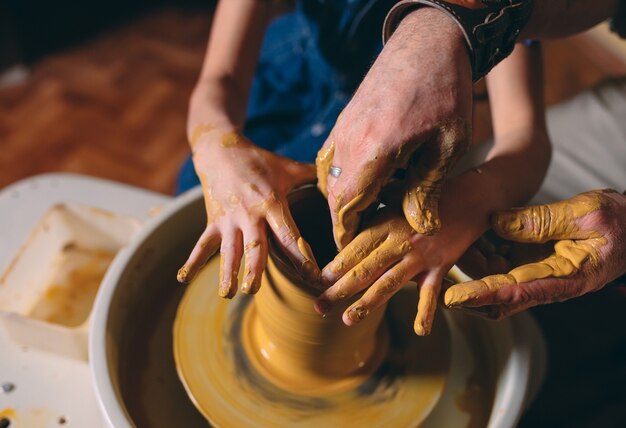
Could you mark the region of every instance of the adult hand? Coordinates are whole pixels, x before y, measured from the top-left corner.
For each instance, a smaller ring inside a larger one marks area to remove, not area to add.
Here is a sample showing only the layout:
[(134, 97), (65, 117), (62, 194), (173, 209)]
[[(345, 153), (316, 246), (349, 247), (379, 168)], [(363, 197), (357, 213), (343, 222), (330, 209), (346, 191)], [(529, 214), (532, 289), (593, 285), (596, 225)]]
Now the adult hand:
[(219, 289), (220, 296), (230, 298), (237, 292), (237, 277), (242, 256), (246, 256), (245, 272), (241, 288), (241, 292), (254, 294), (258, 289), (267, 258), (267, 246), (266, 225), (270, 228), (276, 237), (278, 244), (308, 282), (319, 283), (320, 272), (310, 248), (301, 236), (289, 211), (286, 196), (291, 189), (315, 181), (315, 168), (311, 165), (294, 162), (257, 147), (236, 131), (225, 131), (206, 125), (198, 125), (191, 137), (191, 141), (194, 164), (202, 185), (207, 216), (207, 226), (183, 267), (178, 271), (178, 280), (183, 283), (192, 280), (199, 270), (217, 250), (221, 248), (221, 263)]
[(478, 280), (455, 285), (448, 289), (444, 296), (445, 305), (452, 308), (461, 308), (488, 318), (500, 319), (537, 305), (567, 300), (597, 290), (626, 272), (626, 197), (612, 190), (599, 190), (581, 194), (567, 200), (550, 204), (510, 210), (497, 213), (493, 218), (492, 225), (498, 235), (517, 242), (540, 243), (556, 240), (553, 254), (541, 261), (520, 266), (503, 275), (492, 275)]
[[(469, 56), (463, 36), (454, 22), (442, 13), (432, 8), (422, 8), (405, 17), (379, 56), (352, 99), (341, 115), (318, 156), (317, 163), (319, 188), (328, 197), (334, 228), (335, 242), (340, 249), (346, 246), (356, 234), (362, 212), (376, 201), (382, 188), (398, 169), (408, 168), (403, 208), (407, 220), (416, 231), (425, 234), (435, 234), (440, 228), (438, 201), (442, 185), (451, 167), (469, 146), (471, 137), (472, 79)], [(339, 177), (329, 176), (330, 165), (342, 168)]]

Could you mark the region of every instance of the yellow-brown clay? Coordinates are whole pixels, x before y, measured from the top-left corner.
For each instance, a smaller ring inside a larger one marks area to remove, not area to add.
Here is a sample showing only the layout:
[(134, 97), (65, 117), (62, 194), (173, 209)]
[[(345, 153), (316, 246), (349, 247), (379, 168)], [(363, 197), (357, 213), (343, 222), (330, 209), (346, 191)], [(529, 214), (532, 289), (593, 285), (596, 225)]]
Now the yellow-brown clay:
[[(204, 186), (206, 190), (205, 191), (205, 206), (207, 217), (207, 223), (211, 224), (216, 222), (219, 218), (223, 216), (225, 213), (220, 203), (213, 195), (213, 190), (210, 183), (206, 183)], [(206, 181), (201, 173), (199, 176), (201, 181)]]
[(328, 147), (324, 148), (324, 147), (319, 151), (316, 159), (316, 163), (318, 182), (318, 187), (322, 194), (326, 197), (328, 197), (328, 190), (327, 186), (328, 180), (329, 170), (333, 160), (335, 144), (332, 140)]
[[(190, 147), (194, 153), (196, 146), (199, 139), (210, 132), (219, 131), (216, 127), (210, 124), (206, 123), (200, 123), (193, 128), (189, 141)], [(237, 146), (241, 143), (241, 138), (238, 132), (227, 132), (222, 135), (220, 141), (220, 145), (225, 148)]]
[(1, 410), (0, 411), (0, 418), (5, 418), (14, 419), (16, 416), (16, 412), (14, 408), (5, 408)]
[(177, 281), (181, 283), (186, 283), (188, 280), (189, 270), (185, 265), (178, 270), (177, 275)]
[(336, 204), (341, 207), (337, 214), (337, 223), (334, 232), (339, 249), (346, 247), (352, 239), (358, 228), (360, 219), (360, 213), (366, 209), (373, 201), (371, 195), (378, 192), (381, 186), (370, 186), (370, 188), (362, 189), (353, 199), (346, 203), (344, 203), (345, 196), (341, 194), (337, 196)]
[[(299, 426), (362, 426), (363, 421), (386, 420), (399, 426), (417, 426), (434, 406), (445, 385), (449, 352), (449, 337), (445, 324), (427, 338), (416, 339), (410, 331), (414, 313), (415, 289), (406, 289), (412, 296), (398, 299), (389, 315), (385, 317), (384, 308), (371, 314), (357, 307), (350, 308), (359, 325), (348, 327), (342, 323), (343, 311), (359, 298), (346, 299), (323, 317), (316, 312), (313, 306), (319, 292), (308, 282), (301, 279), (290, 262), (271, 241), (270, 256), (258, 294), (252, 298), (240, 296), (231, 303), (215, 298), (211, 290), (218, 277), (217, 259), (213, 259), (190, 285), (179, 306), (174, 329), (174, 353), (179, 374), (198, 409), (216, 426), (231, 427), (246, 425), (265, 426), (287, 426), (297, 420)], [(366, 382), (376, 381), (381, 374), (371, 376), (385, 358), (388, 365), (401, 364), (399, 374), (393, 375), (391, 388), (384, 382), (369, 391), (359, 388)], [(311, 213), (308, 209), (295, 209), (292, 204), (292, 213), (307, 240), (318, 250), (321, 243), (332, 251), (332, 238), (328, 234), (320, 242), (310, 238), (311, 227), (302, 227), (302, 212)], [(387, 322), (393, 326), (395, 348), (386, 356), (389, 344)], [(233, 337), (230, 324), (234, 318), (241, 320), (239, 334)], [(317, 225), (317, 216), (310, 214), (311, 225)], [(240, 364), (244, 361), (252, 367), (242, 371)], [(324, 259), (329, 259), (323, 251), (314, 253)], [(235, 400), (224, 400), (223, 397), (239, 397)], [(275, 421), (292, 421), (288, 425)], [(235, 358), (232, 352), (244, 355)]]
[(90, 312), (102, 279), (115, 255), (109, 251), (81, 247), (74, 244), (65, 246), (57, 262), (71, 267), (63, 276), (51, 278), (53, 282), (30, 311), (29, 316), (38, 319), (53, 323), (70, 327), (77, 327), (86, 321)]
[[(382, 386), (371, 394), (360, 392), (357, 387), (375, 368), (386, 348), (384, 320), (379, 328), (373, 314), (356, 327), (346, 327), (340, 320), (341, 309), (322, 318), (311, 309), (316, 291), (298, 286), (272, 266), (266, 272), (263, 286), (254, 298), (241, 297), (231, 302), (215, 298), (212, 284), (217, 282), (219, 264), (215, 257), (190, 285), (179, 307), (174, 327), (174, 352), (177, 369), (194, 404), (213, 425), (225, 428), (238, 427), (248, 423), (261, 427), (289, 426), (288, 421), (299, 420), (299, 426), (311, 428), (315, 426), (331, 426), (358, 427), (365, 421), (384, 420), (397, 426), (418, 426), (428, 415), (442, 393), (446, 382), (449, 353), (449, 338), (445, 323), (427, 338), (414, 339), (406, 327), (412, 322), (411, 303), (415, 297), (399, 299), (394, 305), (394, 314), (401, 315), (404, 324), (399, 341), (410, 340), (412, 349), (408, 360), (404, 350), (390, 358), (391, 365), (398, 358), (413, 366), (405, 371), (389, 390)], [(274, 387), (251, 387), (251, 380), (237, 368), (237, 362), (227, 350), (241, 349), (241, 345), (233, 344), (227, 323), (242, 299), (250, 299), (244, 313), (241, 333), (246, 357), (258, 375)], [(294, 352), (291, 356), (277, 355), (277, 348)], [(311, 408), (300, 408), (298, 403), (313, 403)], [(358, 336), (368, 341), (362, 344), (354, 340)], [(325, 404), (322, 410), (314, 406), (320, 402)]]
[(192, 131), (189, 141), (190, 147), (194, 153), (197, 142), (203, 135), (208, 133), (216, 129), (215, 127), (206, 123), (202, 123), (195, 126)]
[(438, 292), (441, 287), (424, 286), (419, 295), (418, 310), (414, 325), (414, 331), (419, 336), (425, 336), (431, 333), (434, 314), (433, 308), (437, 308)]
[(416, 232), (431, 235), (440, 231), (441, 225), (438, 209), (439, 199), (442, 186), (450, 171), (456, 162), (469, 148), (471, 137), (471, 125), (459, 119), (443, 123), (438, 126), (437, 137), (433, 144), (425, 145), (416, 160), (415, 165), (410, 165), (405, 194), (403, 201), (403, 209), (406, 219)]
[(220, 142), (220, 145), (225, 148), (234, 147), (240, 144), (241, 142), (241, 138), (238, 132), (228, 132), (223, 135)]
[(255, 239), (246, 244), (244, 248), (244, 253), (247, 253), (253, 249), (260, 246), (260, 241), (256, 239)]
[[(345, 317), (353, 324), (378, 311), (377, 307), (399, 290), (411, 279), (406, 267), (401, 261), (403, 257), (413, 250), (409, 240), (415, 232), (400, 213), (388, 210), (376, 223), (361, 233), (327, 265), (323, 274), (324, 283), (333, 285), (322, 295), (322, 299), (331, 304), (341, 301), (363, 290), (365, 285), (374, 282), (360, 299), (345, 313)], [(420, 296), (420, 310), (415, 328), (419, 335), (429, 334), (433, 316), (437, 306), (437, 291), (439, 287), (429, 291)], [(381, 278), (376, 279), (375, 272), (385, 272)], [(359, 309), (355, 314), (354, 309)]]
[(546, 278), (564, 278), (572, 276), (582, 268), (585, 263), (589, 263), (595, 269), (599, 262), (599, 251), (607, 242), (606, 238), (596, 230), (582, 227), (581, 222), (584, 217), (599, 210), (605, 202), (602, 194), (615, 191), (602, 190), (583, 193), (568, 200), (546, 205), (542, 205), (506, 211), (494, 215), (493, 226), (500, 235), (521, 242), (533, 242), (542, 243), (552, 240), (559, 240), (554, 247), (554, 254), (541, 261), (520, 266), (503, 275), (492, 275), (479, 280), (457, 285), (448, 289), (444, 297), (444, 303), (448, 306), (458, 306), (470, 300), (478, 298), (487, 292), (493, 293), (503, 287), (525, 283)]
[(303, 288), (293, 283), (278, 270), (270, 257), (262, 284), (244, 321), (243, 338), (247, 353), (256, 369), (282, 388), (302, 394), (320, 394), (352, 388), (362, 382), (377, 368), (387, 349), (387, 332), (385, 326), (381, 326), (383, 311), (364, 322), (357, 328), (349, 328), (341, 323), (341, 310), (332, 312), (324, 319), (313, 308), (314, 296), (312, 289)]
[(583, 229), (578, 221), (587, 215), (599, 210), (607, 201), (602, 195), (606, 193), (615, 193), (615, 190), (597, 190), (578, 195), (570, 199), (550, 204), (515, 209), (498, 213), (494, 217), (492, 221), (494, 229), (505, 238), (523, 242), (543, 243), (550, 240), (569, 239), (583, 239), (600, 237), (598, 232), (594, 230)]

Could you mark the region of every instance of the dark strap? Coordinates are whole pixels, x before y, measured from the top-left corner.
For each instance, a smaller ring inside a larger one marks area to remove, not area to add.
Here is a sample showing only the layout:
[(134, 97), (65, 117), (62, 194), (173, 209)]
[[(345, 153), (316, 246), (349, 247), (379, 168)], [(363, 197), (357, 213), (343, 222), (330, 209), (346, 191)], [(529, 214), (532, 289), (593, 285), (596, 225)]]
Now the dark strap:
[(617, 34), (620, 38), (626, 39), (626, 0), (622, 0), (619, 4), (617, 14), (612, 18), (611, 23), (611, 30)]
[(406, 14), (420, 7), (433, 7), (443, 12), (456, 22), (462, 31), (466, 40), (470, 54), (473, 80), (475, 82), (481, 79), (496, 65), (511, 53), (522, 28), (529, 20), (532, 8), (532, 0), (453, 0), (449, 1), (435, 0), (403, 0), (396, 4), (388, 14), (383, 27), (383, 41), (386, 42)]

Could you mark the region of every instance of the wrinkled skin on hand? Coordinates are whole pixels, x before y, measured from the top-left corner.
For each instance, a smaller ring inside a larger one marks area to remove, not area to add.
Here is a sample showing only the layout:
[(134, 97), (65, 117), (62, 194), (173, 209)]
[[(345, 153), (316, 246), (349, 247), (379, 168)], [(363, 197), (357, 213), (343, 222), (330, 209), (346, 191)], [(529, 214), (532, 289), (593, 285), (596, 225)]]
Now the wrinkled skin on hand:
[[(438, 232), (441, 227), (438, 210), (438, 203), (443, 183), (454, 164), (468, 149), (471, 138), (472, 81), (470, 64), (464, 41), (454, 22), (438, 11), (424, 9), (417, 18), (411, 14), (404, 19), (379, 56), (352, 99), (341, 115), (319, 154), (316, 162), (320, 190), (328, 197), (334, 228), (335, 241), (339, 249), (344, 248), (354, 237), (360, 224), (361, 214), (377, 200), (381, 191), (398, 169), (408, 169), (403, 209), (407, 220), (417, 232), (429, 235)], [(338, 179), (328, 175), (331, 164), (343, 169)]]
[(268, 254), (267, 231), (268, 225), (276, 238), (276, 242), (291, 260), (304, 279), (313, 284), (319, 283), (320, 271), (309, 246), (302, 238), (289, 211), (286, 196), (291, 189), (315, 181), (315, 169), (313, 165), (297, 163), (257, 147), (236, 131), (226, 132), (205, 124), (196, 127), (191, 137), (191, 142), (194, 165), (200, 179), (204, 195), (207, 218), (207, 226), (183, 267), (178, 271), (178, 280), (183, 283), (191, 281), (211, 256), (219, 249), (221, 254), (219, 293), (221, 297), (232, 298), (237, 290), (237, 277), (242, 257), (245, 253), (245, 268), (241, 291), (253, 295), (258, 290)]
[(322, 314), (328, 312), (332, 306), (353, 296), (363, 290), (367, 289), (363, 296), (348, 308), (343, 315), (343, 320), (346, 325), (354, 325), (382, 306), (409, 281), (414, 280), (419, 288), (419, 302), (414, 328), (417, 335), (426, 335), (430, 333), (444, 276), (455, 261), (465, 249), (459, 241), (455, 230), (445, 228), (436, 236), (428, 236), (415, 232), (400, 210), (386, 207), (378, 211), (372, 223), (341, 251), (322, 271), (323, 284), (334, 284), (321, 294), (316, 303), (316, 310)]
[(541, 261), (520, 266), (512, 270), (507, 274), (493, 275), (477, 280), (452, 286), (446, 292), (444, 298), (445, 305), (451, 308), (458, 308), (492, 319), (500, 319), (537, 305), (567, 300), (597, 290), (626, 272), (626, 197), (612, 190), (600, 190), (583, 193), (567, 200), (549, 204), (499, 212), (493, 216), (492, 225), (497, 234), (512, 241), (527, 243), (542, 243), (556, 241), (551, 255)]

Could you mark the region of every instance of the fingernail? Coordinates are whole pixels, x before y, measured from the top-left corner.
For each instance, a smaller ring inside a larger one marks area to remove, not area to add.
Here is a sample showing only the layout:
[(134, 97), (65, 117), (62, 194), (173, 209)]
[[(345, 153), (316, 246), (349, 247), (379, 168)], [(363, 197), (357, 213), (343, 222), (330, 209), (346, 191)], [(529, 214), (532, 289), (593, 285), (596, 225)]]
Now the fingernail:
[(415, 333), (419, 336), (424, 336), (426, 335), (424, 327), (421, 323), (415, 323), (414, 328)]
[(346, 311), (346, 315), (352, 324), (357, 324), (366, 318), (369, 314), (369, 310), (362, 306), (358, 306), (351, 308)]
[(227, 287), (220, 287), (218, 291), (219, 296), (223, 298), (227, 298), (229, 293), (227, 292), (229, 291)]
[(524, 230), (525, 226), (518, 213), (506, 211), (495, 213), (492, 218), (492, 224), (496, 231), (500, 231), (506, 234), (512, 234)]
[(189, 271), (187, 267), (183, 266), (178, 270), (177, 275), (177, 281), (181, 283), (187, 283), (188, 281), (188, 277)]
[(453, 287), (445, 291), (444, 298), (444, 305), (449, 308), (452, 308), (460, 305), (466, 302), (469, 299), (470, 295), (462, 290), (457, 290)]
[(251, 287), (250, 283), (246, 281), (247, 282), (243, 282), (240, 288), (241, 292), (245, 294), (251, 294)]
[(334, 275), (330, 272), (326, 271), (322, 271), (321, 276), (321, 284), (326, 288), (331, 285), (334, 281)]
[[(231, 289), (231, 284), (228, 282), (224, 282), (219, 288), (218, 292), (219, 296), (224, 298), (231, 299), (234, 295), (232, 287)], [(236, 290), (236, 284), (235, 286), (235, 292)]]
[(423, 320), (419, 320), (421, 321), (417, 321), (414, 325), (414, 329), (415, 333), (419, 336), (426, 336), (430, 334), (432, 327), (431, 323), (429, 321)]
[(330, 311), (330, 307), (329, 303), (325, 300), (317, 300), (315, 303), (315, 307), (318, 312), (324, 315), (326, 314)]

